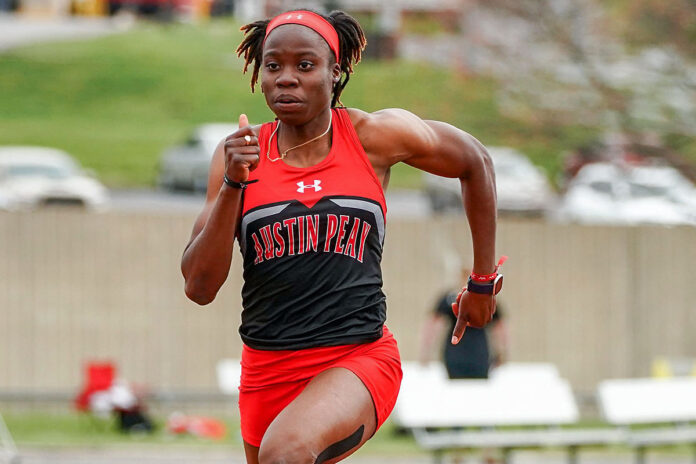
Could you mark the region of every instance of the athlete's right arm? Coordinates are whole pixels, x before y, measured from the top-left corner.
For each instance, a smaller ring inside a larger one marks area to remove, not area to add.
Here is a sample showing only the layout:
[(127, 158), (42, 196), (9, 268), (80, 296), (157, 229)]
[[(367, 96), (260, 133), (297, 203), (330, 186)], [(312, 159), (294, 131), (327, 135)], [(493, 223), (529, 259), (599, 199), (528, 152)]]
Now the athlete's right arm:
[[(242, 190), (228, 186), (222, 181), (225, 174), (231, 181), (242, 182), (248, 180), (249, 172), (255, 168), (258, 162), (259, 146), (255, 131), (248, 123), (246, 116), (241, 115), (239, 129), (220, 143), (215, 150), (211, 164), (205, 205), (195, 222), (190, 240), (183, 253), (181, 268), (185, 281), (185, 292), (188, 298), (201, 305), (211, 303), (227, 277), (231, 263), (234, 241), (241, 215), (242, 205)], [(249, 142), (245, 141), (245, 136), (251, 137)]]

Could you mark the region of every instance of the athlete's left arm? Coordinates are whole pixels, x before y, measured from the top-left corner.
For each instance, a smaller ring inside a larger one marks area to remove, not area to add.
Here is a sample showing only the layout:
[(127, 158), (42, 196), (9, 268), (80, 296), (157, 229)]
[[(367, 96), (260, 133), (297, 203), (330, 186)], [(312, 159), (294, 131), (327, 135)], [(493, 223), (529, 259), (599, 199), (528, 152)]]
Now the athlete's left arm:
[[(402, 162), (437, 175), (460, 179), (464, 206), (472, 234), (474, 260), (473, 272), (480, 274), (491, 274), (495, 269), (496, 201), (495, 176), (491, 159), (485, 147), (471, 135), (445, 122), (423, 120), (408, 111), (397, 109), (388, 109), (369, 114), (360, 112), (351, 115), (361, 141), (376, 171), (388, 172), (389, 168), (398, 162)], [(461, 337), (467, 324), (479, 328), (491, 320), (495, 299), (488, 296), (465, 292), (459, 306), (459, 316), (453, 335), (457, 342)]]

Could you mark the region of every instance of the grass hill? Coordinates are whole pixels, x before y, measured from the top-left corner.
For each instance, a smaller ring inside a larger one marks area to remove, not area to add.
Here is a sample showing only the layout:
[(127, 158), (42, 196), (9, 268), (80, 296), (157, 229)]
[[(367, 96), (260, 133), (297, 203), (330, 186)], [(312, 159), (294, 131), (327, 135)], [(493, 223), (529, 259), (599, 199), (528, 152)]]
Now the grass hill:
[[(33, 144), (65, 148), (111, 187), (149, 186), (154, 184), (159, 156), (165, 147), (183, 140), (194, 125), (209, 121), (236, 121), (240, 112), (247, 113), (252, 124), (273, 119), (260, 93), (250, 94), (249, 76), (241, 74), (242, 60), (237, 58), (234, 51), (241, 38), (238, 25), (228, 20), (218, 20), (203, 25), (159, 24), (144, 23), (129, 32), (88, 41), (36, 45), (10, 51), (0, 55), (0, 144)], [(531, 122), (512, 120), (501, 115), (496, 104), (494, 81), (424, 64), (395, 61), (366, 61), (358, 65), (344, 94), (343, 103), (370, 111), (388, 107), (403, 107), (425, 118), (446, 121), (472, 133), (486, 145), (510, 145), (522, 149), (553, 178), (559, 167), (561, 152), (593, 138), (593, 129), (578, 127), (540, 127)], [(392, 176), (391, 186), (416, 188), (420, 186), (420, 173), (407, 166), (397, 166)]]

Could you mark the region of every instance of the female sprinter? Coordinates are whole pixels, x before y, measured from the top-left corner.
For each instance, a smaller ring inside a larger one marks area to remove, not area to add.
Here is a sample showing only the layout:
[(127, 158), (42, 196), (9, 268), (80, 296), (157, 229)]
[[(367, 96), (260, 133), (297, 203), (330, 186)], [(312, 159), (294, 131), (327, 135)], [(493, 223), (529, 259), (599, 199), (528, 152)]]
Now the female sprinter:
[[(240, 129), (219, 143), (211, 164), (206, 205), (194, 225), (192, 236), (181, 261), (187, 296), (201, 306), (212, 301), (227, 277), (236, 237), (243, 257), (244, 276), (241, 336), (244, 342), (239, 407), (247, 463), (335, 463), (356, 451), (382, 425), (394, 406), (401, 381), (400, 362), (396, 342), (384, 324), (386, 308), (380, 266), (385, 229), (385, 198), (391, 165), (402, 162), (439, 175), (461, 179), (464, 204), (473, 238), (474, 272), (490, 280), (496, 277), (495, 254), (496, 210), (495, 181), (491, 162), (484, 147), (472, 136), (443, 122), (426, 121), (400, 108), (371, 113), (341, 107), (339, 98), (366, 42), (358, 22), (341, 11), (324, 16), (308, 11), (294, 11), (243, 26), (246, 35), (238, 50), (248, 66), (253, 63), (252, 92), (259, 76), (267, 105), (278, 118), (275, 122), (250, 127), (245, 115), (240, 115)], [(456, 344), (468, 325), (480, 327), (489, 322), (495, 303), (494, 291), (476, 293), (466, 292), (459, 298), (457, 323), (452, 340)], [(476, 288), (487, 290), (493, 283), (485, 282)]]

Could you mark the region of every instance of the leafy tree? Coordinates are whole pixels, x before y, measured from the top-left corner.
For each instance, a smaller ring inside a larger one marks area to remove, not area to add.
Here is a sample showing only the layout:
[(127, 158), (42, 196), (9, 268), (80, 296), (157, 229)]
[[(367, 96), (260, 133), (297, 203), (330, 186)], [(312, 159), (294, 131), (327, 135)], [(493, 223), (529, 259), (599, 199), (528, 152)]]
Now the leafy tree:
[(618, 31), (632, 47), (648, 47), (657, 45), (674, 47), (682, 54), (692, 59), (696, 59), (696, 4), (695, 0), (602, 0)]
[[(667, 38), (641, 47), (637, 38), (634, 47), (626, 47), (621, 32), (624, 28), (615, 26), (612, 14), (617, 15), (623, 2), (631, 14), (645, 14), (665, 2), (656, 0), (536, 0), (488, 0), (479, 2), (480, 6), (506, 16), (520, 24), (517, 40), (502, 41), (501, 76), (508, 109), (519, 112), (534, 112), (534, 117), (547, 119), (551, 122), (564, 121), (602, 127), (635, 140), (647, 132), (662, 134), (675, 133), (691, 137), (696, 136), (696, 109), (693, 104), (696, 68), (689, 55), (678, 54), (679, 40), (688, 36), (692, 22), (673, 35), (679, 38), (674, 44)], [(686, 16), (696, 9), (695, 0), (675, 0), (675, 3), (686, 4)], [(678, 27), (678, 17), (671, 9), (665, 7), (663, 17), (673, 19), (672, 27)], [(637, 10), (633, 3), (644, 5), (644, 10)], [(607, 13), (607, 7), (613, 7), (611, 14)]]

